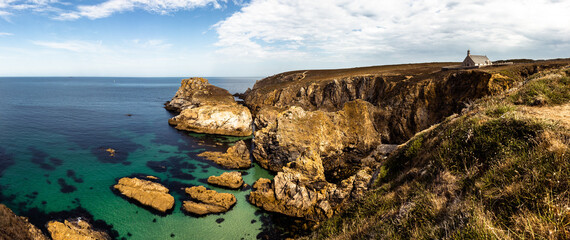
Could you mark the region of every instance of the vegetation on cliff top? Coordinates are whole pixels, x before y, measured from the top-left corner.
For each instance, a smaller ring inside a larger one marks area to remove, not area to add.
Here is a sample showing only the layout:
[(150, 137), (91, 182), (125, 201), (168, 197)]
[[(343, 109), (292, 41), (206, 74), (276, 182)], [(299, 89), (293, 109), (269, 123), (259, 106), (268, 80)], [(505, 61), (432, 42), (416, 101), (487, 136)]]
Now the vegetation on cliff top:
[(417, 134), (382, 163), (372, 189), (365, 197), (355, 202), (342, 214), (336, 216), (321, 224), (311, 237), (318, 238), (347, 239), (561, 239), (570, 239), (570, 131), (568, 118), (551, 118), (543, 112), (553, 105), (558, 105), (558, 115), (567, 116), (570, 111), (570, 84), (568, 67), (560, 70), (544, 71), (529, 77), (523, 85), (507, 94), (481, 99), (468, 107), (459, 115), (450, 116), (440, 123)]

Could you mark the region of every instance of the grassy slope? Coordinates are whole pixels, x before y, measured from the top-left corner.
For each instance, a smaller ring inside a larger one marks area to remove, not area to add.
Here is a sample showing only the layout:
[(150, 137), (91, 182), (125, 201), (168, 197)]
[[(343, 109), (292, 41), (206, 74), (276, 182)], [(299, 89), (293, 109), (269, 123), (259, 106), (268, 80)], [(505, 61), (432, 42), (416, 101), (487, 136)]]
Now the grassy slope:
[(321, 224), (310, 238), (353, 239), (559, 239), (570, 239), (570, 116), (570, 96), (570, 69), (546, 71), (530, 76), (523, 86), (505, 95), (481, 99), (464, 110), (461, 114), (449, 117), (441, 123), (419, 133), (402, 146), (383, 163), (373, 187), (366, 197), (354, 203), (343, 213)]

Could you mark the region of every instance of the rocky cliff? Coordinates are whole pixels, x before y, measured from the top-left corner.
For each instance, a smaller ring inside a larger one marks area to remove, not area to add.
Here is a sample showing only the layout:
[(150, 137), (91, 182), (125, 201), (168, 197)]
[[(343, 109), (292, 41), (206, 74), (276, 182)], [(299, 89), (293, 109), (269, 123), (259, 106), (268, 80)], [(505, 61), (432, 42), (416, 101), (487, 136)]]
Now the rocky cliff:
[(303, 218), (314, 221), (321, 221), (330, 217), (335, 213), (339, 211), (342, 203), (348, 200), (351, 195), (355, 198), (359, 197), (367, 187), (371, 172), (370, 168), (363, 168), (356, 174), (344, 180), (337, 184), (327, 182), (325, 178), (323, 164), (318, 154), (308, 149), (308, 152), (301, 154), (297, 160), (288, 163), (275, 177), (273, 181), (263, 178), (259, 179), (253, 186), (254, 191), (250, 193), (249, 200), (252, 204), (256, 205), (268, 211), (277, 212), (290, 216)]
[(249, 199), (252, 203), (267, 210), (317, 221), (330, 217), (347, 201), (368, 189), (369, 169), (377, 169), (390, 148), (383, 145), (404, 142), (418, 132), (423, 130), (470, 105), (474, 101), (483, 97), (502, 93), (520, 84), (525, 78), (542, 70), (560, 67), (566, 64), (558, 61), (547, 62), (462, 71), (442, 71), (439, 64), (416, 64), (355, 69), (289, 72), (269, 77), (259, 81), (242, 96), (255, 117), (254, 122), (258, 130), (255, 134), (253, 156), (263, 167), (278, 172), (274, 180), (260, 179), (255, 185)]
[(376, 108), (370, 103), (360, 100), (356, 100), (351, 102), (347, 102), (341, 110), (335, 112), (315, 111), (306, 111), (299, 107), (291, 107), (277, 115), (275, 121), (270, 123), (267, 127), (255, 132), (253, 155), (260, 165), (265, 168), (277, 172), (288, 163), (295, 160), (304, 152), (310, 149), (323, 159), (322, 164), (329, 180), (340, 178), (345, 179), (352, 172), (351, 165), (359, 165), (360, 159), (364, 158), (368, 153), (381, 143), (380, 138), (374, 126), (372, 119)]
[(233, 97), (228, 91), (209, 84), (207, 80), (203, 78), (192, 78), (182, 80), (180, 87), (173, 98), (165, 104), (165, 108), (171, 111), (179, 112), (179, 115), (174, 117), (169, 120), (169, 124), (180, 130), (191, 131), (201, 133), (240, 136), (250, 136), (252, 133), (252, 117), (250, 111), (245, 107), (236, 103)]
[[(345, 211), (323, 223), (310, 237), (321, 239), (567, 239), (570, 235), (570, 196), (568, 191), (570, 184), (570, 105), (570, 60), (565, 60), (566, 67), (548, 70), (543, 63), (533, 65), (539, 69), (537, 73), (529, 77), (524, 77), (511, 91), (477, 100), (459, 113), (448, 117), (438, 124), (418, 133), (389, 156), (376, 171), (375, 178), (364, 198), (347, 206)], [(506, 77), (511, 66), (500, 69)]]
[(445, 117), (458, 112), (471, 101), (485, 96), (499, 93), (510, 88), (523, 77), (529, 76), (543, 69), (560, 67), (564, 63), (556, 62), (547, 62), (512, 66), (464, 71), (440, 71), (442, 64), (418, 64), (387, 66), (353, 69), (300, 71), (279, 74), (260, 80), (250, 89), (243, 94), (246, 105), (264, 121), (256, 121), (256, 129), (265, 127), (263, 123), (268, 119), (265, 108), (276, 109), (278, 113), (291, 106), (297, 106), (309, 111), (319, 110), (324, 111), (340, 111), (346, 102), (361, 99), (371, 103), (378, 108), (373, 120), (376, 128), (382, 138), (382, 143), (402, 143), (418, 132), (440, 121)]
[(8, 240), (10, 239), (33, 240), (47, 240), (48, 238), (35, 226), (28, 222), (27, 218), (18, 216), (15, 214), (7, 207), (3, 204), (0, 204), (0, 239), (4, 239)]

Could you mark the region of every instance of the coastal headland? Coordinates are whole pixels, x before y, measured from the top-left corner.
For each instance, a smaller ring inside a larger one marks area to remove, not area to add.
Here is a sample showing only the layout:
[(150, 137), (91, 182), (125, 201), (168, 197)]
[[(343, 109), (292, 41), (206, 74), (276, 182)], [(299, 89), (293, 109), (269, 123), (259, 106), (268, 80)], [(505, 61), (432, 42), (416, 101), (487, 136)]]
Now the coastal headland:
[[(212, 161), (229, 171), (220, 175), (210, 177), (207, 183), (241, 191), (250, 189), (242, 186), (241, 173), (230, 169), (247, 169), (253, 162), (275, 174), (273, 179), (260, 178), (253, 185), (246, 201), (262, 209), (312, 223), (303, 225), (306, 235), (291, 234), (287, 237), (352, 239), (357, 238), (437, 238), (563, 238), (570, 237), (569, 175), (570, 134), (570, 59), (557, 59), (474, 69), (441, 71), (452, 63), (425, 63), (328, 70), (305, 70), (280, 73), (257, 81), (251, 89), (236, 95), (244, 101), (238, 103), (229, 92), (210, 84), (203, 78), (184, 79), (174, 97), (164, 107), (177, 114), (167, 122), (181, 131), (254, 138), (250, 147), (241, 140), (225, 152), (210, 152), (199, 155), (206, 161)], [(231, 211), (237, 200), (234, 195), (210, 190), (203, 186), (188, 186), (182, 208), (192, 217)], [(127, 178), (118, 181), (117, 186), (128, 186), (127, 190), (116, 189), (143, 205), (168, 213), (176, 203), (166, 187), (149, 181), (126, 183)], [(5, 208), (0, 220), (11, 225), (0, 236), (37, 236), (45, 240), (50, 232), (43, 232)], [(75, 234), (91, 234), (100, 240), (110, 238), (79, 220), (54, 221), (50, 226), (76, 226)], [(54, 230), (50, 236), (62, 235), (63, 230)], [(155, 201), (154, 195), (159, 195), (166, 201)]]

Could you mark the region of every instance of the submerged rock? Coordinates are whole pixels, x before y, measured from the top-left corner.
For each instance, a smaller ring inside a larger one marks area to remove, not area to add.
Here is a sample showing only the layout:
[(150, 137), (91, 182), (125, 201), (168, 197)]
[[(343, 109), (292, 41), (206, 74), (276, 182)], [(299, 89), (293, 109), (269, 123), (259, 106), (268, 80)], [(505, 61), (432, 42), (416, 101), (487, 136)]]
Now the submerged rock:
[(15, 214), (7, 207), (3, 204), (0, 204), (0, 239), (6, 239), (37, 240), (48, 240), (48, 238), (35, 226), (28, 222), (27, 218), (18, 216)]
[(191, 131), (201, 133), (238, 136), (250, 136), (252, 133), (252, 117), (248, 108), (236, 103), (233, 96), (226, 90), (209, 84), (207, 80), (203, 78), (191, 78), (182, 80), (181, 86), (172, 100), (165, 104), (165, 108), (169, 110), (179, 112), (179, 115), (174, 117), (169, 120), (169, 124), (180, 130)]
[(93, 230), (91, 225), (85, 220), (78, 219), (75, 221), (70, 221), (66, 220), (62, 223), (57, 221), (51, 221), (47, 224), (47, 228), (50, 233), (53, 240), (67, 240), (71, 239), (76, 240), (109, 240), (111, 239), (107, 233), (100, 231)]
[(203, 157), (216, 163), (226, 168), (233, 169), (242, 169), (251, 167), (251, 161), (250, 157), (249, 150), (243, 140), (237, 142), (234, 146), (228, 148), (226, 153), (216, 152), (203, 152), (197, 156)]
[(236, 199), (234, 195), (229, 193), (219, 193), (213, 190), (209, 190), (202, 186), (197, 186), (185, 189), (185, 193), (189, 194), (192, 200), (184, 201), (183, 205), (183, 209), (188, 212), (195, 215), (204, 215), (212, 213), (219, 213), (226, 212), (236, 203)]
[(207, 181), (211, 184), (215, 185), (229, 188), (233, 189), (237, 189), (241, 187), (244, 183), (243, 179), (240, 172), (225, 172), (218, 176), (210, 176)]
[(169, 190), (161, 184), (149, 181), (136, 178), (129, 178), (125, 177), (120, 179), (114, 187), (116, 189), (123, 195), (127, 197), (135, 200), (144, 205), (152, 208), (160, 212), (164, 213), (170, 210), (174, 207), (174, 197), (169, 194)]

